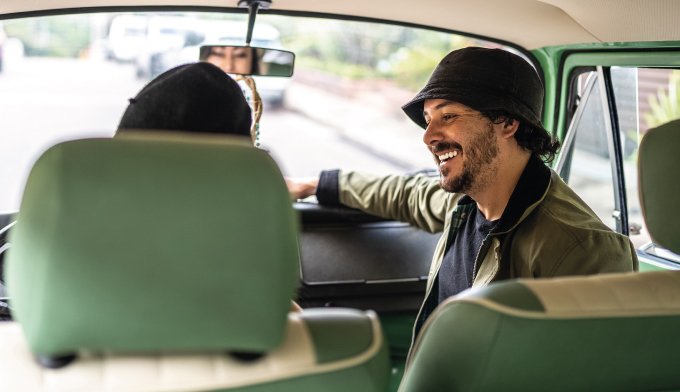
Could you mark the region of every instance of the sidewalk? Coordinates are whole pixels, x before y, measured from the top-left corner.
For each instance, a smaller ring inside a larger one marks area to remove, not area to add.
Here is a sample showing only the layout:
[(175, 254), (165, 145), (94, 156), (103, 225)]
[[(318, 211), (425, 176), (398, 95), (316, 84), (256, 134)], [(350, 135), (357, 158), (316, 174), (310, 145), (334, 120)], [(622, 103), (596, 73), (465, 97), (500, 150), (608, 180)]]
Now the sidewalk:
[(434, 161), (422, 142), (423, 130), (412, 122), (399, 107), (413, 97), (413, 93), (394, 87), (382, 81), (370, 81), (364, 84), (360, 81), (346, 80), (319, 72), (296, 70), (296, 76), (292, 81), (287, 91), (284, 106), (289, 110), (297, 112), (315, 121), (328, 126), (335, 130), (340, 137), (361, 149), (403, 168), (405, 172), (418, 170), (435, 168)]

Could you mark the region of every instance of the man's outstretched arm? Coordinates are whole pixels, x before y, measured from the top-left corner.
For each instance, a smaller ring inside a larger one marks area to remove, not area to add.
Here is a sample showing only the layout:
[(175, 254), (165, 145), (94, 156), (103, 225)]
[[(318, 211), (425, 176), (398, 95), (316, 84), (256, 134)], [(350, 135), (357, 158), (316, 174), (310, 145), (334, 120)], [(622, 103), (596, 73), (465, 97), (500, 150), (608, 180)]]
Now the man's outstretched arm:
[(409, 176), (378, 176), (354, 172), (326, 171), (317, 179), (286, 179), (291, 195), (294, 199), (307, 197), (315, 193), (320, 204), (336, 205), (340, 204), (350, 207), (360, 209), (368, 213), (386, 218), (410, 223), (422, 229), (432, 233), (442, 231), (449, 203), (455, 203), (458, 197), (447, 193), (440, 188), (438, 180), (423, 175)]

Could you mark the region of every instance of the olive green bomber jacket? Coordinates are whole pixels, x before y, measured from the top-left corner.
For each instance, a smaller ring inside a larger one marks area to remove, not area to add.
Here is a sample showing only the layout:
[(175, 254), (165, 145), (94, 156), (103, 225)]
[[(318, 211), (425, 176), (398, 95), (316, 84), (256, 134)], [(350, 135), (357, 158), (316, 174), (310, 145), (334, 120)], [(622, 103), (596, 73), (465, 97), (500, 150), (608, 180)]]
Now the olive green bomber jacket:
[[(484, 242), (478, 253), (473, 274), (473, 288), (503, 279), (548, 277), (634, 271), (639, 268), (635, 250), (627, 236), (612, 232), (557, 174), (535, 159), (528, 164), (497, 227)], [(434, 252), (428, 278), (426, 296), (414, 329), (414, 340), (423, 323), (438, 304), (437, 276), (443, 257), (458, 229), (465, 221), (470, 210), (475, 207), (474, 201), (466, 195), (446, 192), (440, 188), (438, 179), (422, 175), (410, 176), (377, 176), (354, 172), (340, 172), (338, 179), (338, 197), (341, 204), (383, 217), (409, 223), (431, 233), (444, 232)], [(545, 170), (544, 183), (534, 180), (540, 170)], [(528, 188), (525, 195), (515, 196)]]

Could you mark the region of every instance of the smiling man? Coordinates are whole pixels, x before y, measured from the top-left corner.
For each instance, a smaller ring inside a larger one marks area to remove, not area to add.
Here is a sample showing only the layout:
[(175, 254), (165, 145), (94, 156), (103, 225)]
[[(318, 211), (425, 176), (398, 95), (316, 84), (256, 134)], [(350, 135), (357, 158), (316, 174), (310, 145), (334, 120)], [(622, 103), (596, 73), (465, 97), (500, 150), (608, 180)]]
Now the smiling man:
[(322, 173), (319, 179), (288, 182), (291, 193), (297, 199), (315, 193), (321, 204), (342, 204), (381, 216), (410, 223), (432, 233), (443, 232), (432, 261), (425, 299), (414, 328), (414, 338), (435, 307), (447, 298), (468, 288), (506, 279), (548, 277), (633, 271), (639, 268), (635, 250), (627, 237), (610, 230), (596, 215), (545, 163), (553, 160), (560, 144), (543, 128), (540, 119), (543, 101), (543, 87), (535, 70), (520, 57), (499, 49), (467, 48), (451, 52), (440, 63), (421, 92), (403, 108), (407, 115), (425, 130), (423, 140), (439, 166), (439, 180), (422, 175), (378, 177), (354, 172), (331, 171)]

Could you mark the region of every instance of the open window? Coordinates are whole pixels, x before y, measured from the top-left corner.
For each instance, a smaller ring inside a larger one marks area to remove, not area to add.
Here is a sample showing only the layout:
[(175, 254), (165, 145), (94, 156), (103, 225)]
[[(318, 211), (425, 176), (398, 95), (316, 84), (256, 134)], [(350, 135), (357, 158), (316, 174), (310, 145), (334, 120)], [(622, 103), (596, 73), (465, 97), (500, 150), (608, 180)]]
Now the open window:
[(575, 67), (570, 77), (567, 111), (568, 129), (564, 139), (562, 151), (555, 165), (556, 171), (597, 214), (600, 219), (612, 229), (629, 236), (637, 251), (641, 262), (641, 270), (662, 268), (667, 269), (680, 269), (680, 256), (654, 244), (645, 226), (641, 211), (638, 190), (637, 161), (637, 150), (641, 140), (649, 129), (680, 117), (680, 103), (678, 92), (680, 88), (680, 71), (668, 68), (620, 67), (613, 66), (609, 67)]

